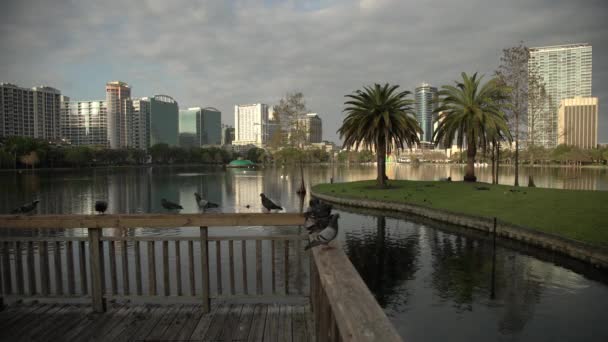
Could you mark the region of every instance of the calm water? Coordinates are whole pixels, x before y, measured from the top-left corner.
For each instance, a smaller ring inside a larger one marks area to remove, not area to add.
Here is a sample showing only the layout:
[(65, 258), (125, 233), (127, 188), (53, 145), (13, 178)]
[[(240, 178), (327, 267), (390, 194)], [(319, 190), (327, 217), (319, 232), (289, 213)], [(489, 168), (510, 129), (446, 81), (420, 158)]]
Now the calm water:
[[(384, 217), (372, 212), (354, 212), (341, 208), (340, 232), (339, 239), (350, 258), (403, 337), (411, 341), (608, 341), (608, 325), (604, 324), (608, 309), (608, 275), (591, 269), (579, 263), (511, 242), (500, 242), (497, 251), (495, 298), (491, 298), (491, 271), (492, 245), (487, 236), (445, 225), (408, 218)], [(300, 211), (301, 203), (295, 192), (299, 183), (299, 172), (286, 168), (274, 168), (257, 171), (227, 170), (195, 167), (153, 168), (102, 169), (75, 171), (45, 171), (24, 174), (0, 173), (0, 212), (6, 213), (16, 205), (38, 197), (41, 201), (38, 213), (92, 213), (95, 199), (108, 199), (110, 213), (161, 212), (160, 199), (164, 197), (182, 203), (185, 213), (197, 211), (192, 194), (198, 190), (212, 201), (221, 203), (224, 212), (260, 212), (259, 193), (264, 192), (291, 212)], [(537, 186), (576, 189), (608, 190), (608, 172), (604, 169), (535, 168), (522, 170), (522, 183), (526, 183), (528, 174), (533, 173)], [(389, 165), (388, 176), (393, 179), (435, 179), (448, 176), (458, 180), (463, 174), (462, 166), (424, 165), (416, 168), (406, 165)], [(333, 175), (336, 181), (367, 179), (374, 177), (375, 167), (371, 165), (336, 168), (317, 166), (305, 169), (307, 183), (325, 182)], [(512, 168), (501, 169), (501, 183), (511, 183), (513, 178)], [(263, 232), (259, 227), (236, 228), (239, 234)], [(489, 168), (480, 168), (477, 173), (481, 180), (489, 181)], [(189, 229), (177, 229), (167, 233), (178, 235), (193, 234)], [(143, 230), (138, 234), (159, 234), (153, 230)]]

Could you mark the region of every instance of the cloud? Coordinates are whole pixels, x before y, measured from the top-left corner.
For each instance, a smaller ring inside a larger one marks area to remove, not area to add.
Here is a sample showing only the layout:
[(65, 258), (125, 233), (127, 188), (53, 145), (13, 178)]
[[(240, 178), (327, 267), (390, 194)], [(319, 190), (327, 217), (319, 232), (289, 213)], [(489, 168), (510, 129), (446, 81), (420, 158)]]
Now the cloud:
[[(0, 33), (3, 48), (0, 57), (0, 78), (25, 86), (44, 83), (55, 86), (74, 99), (103, 97), (104, 81), (119, 79), (129, 82), (139, 97), (161, 93), (172, 95), (184, 107), (197, 105), (218, 107), (223, 113), (223, 122), (233, 123), (233, 104), (258, 102), (275, 103), (286, 91), (299, 90), (304, 92), (309, 108), (323, 116), (325, 139), (338, 140), (335, 132), (341, 121), (344, 95), (372, 82), (394, 82), (410, 90), (423, 81), (436, 85), (451, 83), (463, 71), (491, 74), (497, 66), (502, 48), (515, 45), (522, 40), (532, 47), (577, 42), (588, 42), (594, 45), (593, 93), (600, 98), (600, 108), (607, 108), (608, 88), (608, 27), (603, 18), (607, 5), (600, 1), (571, 2), (567, 1), (405, 1), (399, 0), (237, 1), (115, 1), (93, 2), (28, 0), (7, 2), (0, 18)], [(600, 110), (600, 141), (608, 141), (608, 114)]]

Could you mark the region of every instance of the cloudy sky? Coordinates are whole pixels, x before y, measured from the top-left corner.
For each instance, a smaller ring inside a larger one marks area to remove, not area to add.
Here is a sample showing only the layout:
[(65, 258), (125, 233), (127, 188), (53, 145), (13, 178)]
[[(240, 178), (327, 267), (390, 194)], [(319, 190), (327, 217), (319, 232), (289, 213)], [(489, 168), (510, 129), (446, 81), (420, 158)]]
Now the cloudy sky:
[(193, 106), (215, 106), (223, 112), (223, 123), (232, 124), (234, 120), (234, 105), (260, 102), (274, 104), (288, 91), (303, 91), (309, 109), (320, 114), (324, 121), (324, 138), (338, 142), (336, 131), (342, 119), (343, 96), (365, 85), (377, 82), (396, 83), (410, 90), (423, 81), (436, 85), (451, 83), (463, 71), (485, 73), (488, 77), (496, 69), (503, 48), (516, 45), (522, 40), (529, 46), (537, 46), (587, 42), (593, 44), (593, 95), (600, 98), (599, 142), (608, 142), (608, 1), (507, 0), (406, 0), (216, 0), (212, 1), (140, 0), (71, 1), (57, 0), (4, 0), (0, 17), (0, 80), (28, 87), (44, 83), (57, 88), (73, 99), (104, 99), (104, 84), (110, 80), (123, 80), (132, 86), (134, 96), (172, 95), (182, 108)]

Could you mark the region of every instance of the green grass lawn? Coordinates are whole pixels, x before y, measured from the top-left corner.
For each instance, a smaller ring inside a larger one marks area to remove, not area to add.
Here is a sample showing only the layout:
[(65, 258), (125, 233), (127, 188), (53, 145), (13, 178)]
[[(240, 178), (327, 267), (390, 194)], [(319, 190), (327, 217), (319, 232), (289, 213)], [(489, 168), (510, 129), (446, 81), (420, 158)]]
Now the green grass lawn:
[[(345, 183), (321, 184), (313, 186), (313, 192), (340, 197), (357, 198), (413, 204), (477, 216), (496, 217), (502, 221), (559, 235), (572, 239), (603, 247), (608, 247), (608, 192), (519, 187), (481, 183), (394, 180), (389, 182), (391, 188), (385, 189), (376, 188), (375, 180)], [(490, 190), (477, 190), (476, 187), (488, 187)]]

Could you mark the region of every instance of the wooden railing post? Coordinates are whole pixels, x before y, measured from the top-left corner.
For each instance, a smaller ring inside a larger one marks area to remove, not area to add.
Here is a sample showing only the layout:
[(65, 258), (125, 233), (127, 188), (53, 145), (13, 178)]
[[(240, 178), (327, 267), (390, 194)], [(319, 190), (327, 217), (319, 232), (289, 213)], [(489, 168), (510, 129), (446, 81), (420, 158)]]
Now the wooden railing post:
[(92, 291), (92, 300), (93, 310), (96, 312), (106, 312), (106, 303), (103, 294), (103, 284), (104, 280), (102, 276), (103, 272), (102, 271), (103, 263), (101, 259), (102, 257), (101, 248), (102, 248), (100, 239), (101, 237), (101, 228), (88, 228), (89, 248), (89, 253), (90, 267)]
[(202, 292), (203, 309), (205, 313), (210, 312), (210, 296), (209, 291), (210, 287), (209, 274), (209, 261), (208, 238), (208, 228), (204, 226), (200, 226), (200, 241), (201, 249), (200, 253), (201, 261), (201, 270)]

